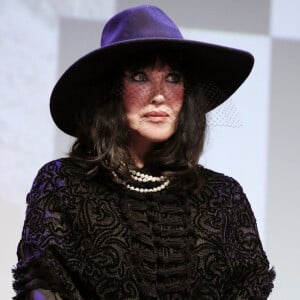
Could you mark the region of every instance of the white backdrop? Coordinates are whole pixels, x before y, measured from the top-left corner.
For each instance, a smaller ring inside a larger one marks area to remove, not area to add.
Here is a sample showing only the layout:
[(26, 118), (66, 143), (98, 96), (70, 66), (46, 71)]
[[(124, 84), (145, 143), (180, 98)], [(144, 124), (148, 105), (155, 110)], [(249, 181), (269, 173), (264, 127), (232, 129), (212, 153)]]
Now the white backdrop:
[[(272, 265), (277, 269), (277, 276), (274, 291), (270, 299), (298, 299), (297, 288), (299, 277), (296, 273), (300, 266), (299, 252), (300, 242), (294, 232), (299, 228), (299, 199), (298, 179), (300, 144), (298, 114), (299, 110), (300, 46), (300, 21), (298, 17), (300, 2), (296, 0), (253, 1), (245, 2), (208, 0), (183, 2), (179, 1), (143, 1), (160, 6), (179, 24), (185, 37), (249, 50), (255, 57), (255, 66), (248, 80), (231, 99), (237, 109), (241, 126), (233, 128), (226, 126), (210, 126), (204, 155), (200, 162), (208, 167), (235, 177), (242, 184), (256, 215), (262, 239)], [(126, 7), (144, 3), (140, 1), (58, 0), (0, 0), (0, 99), (1, 103), (0, 118), (0, 151), (1, 155), (0, 192), (1, 248), (0, 291), (1, 299), (7, 299), (13, 296), (11, 269), (17, 260), (15, 253), (21, 232), (25, 209), (25, 198), (36, 172), (45, 162), (65, 155), (72, 140), (58, 131), (52, 123), (48, 109), (51, 90), (62, 71), (79, 56), (97, 47), (99, 42), (98, 32), (109, 16)]]

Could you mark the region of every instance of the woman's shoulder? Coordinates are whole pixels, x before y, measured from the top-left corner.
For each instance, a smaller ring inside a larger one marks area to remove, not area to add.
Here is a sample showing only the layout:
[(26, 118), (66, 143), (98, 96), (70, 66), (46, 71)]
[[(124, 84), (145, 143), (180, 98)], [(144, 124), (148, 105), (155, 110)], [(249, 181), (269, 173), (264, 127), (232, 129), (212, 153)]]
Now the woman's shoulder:
[(34, 180), (29, 194), (28, 195), (28, 200), (30, 203), (30, 199), (40, 199), (48, 196), (67, 192), (67, 188), (68, 189), (82, 181), (84, 177), (84, 170), (79, 167), (72, 158), (60, 158), (46, 163), (40, 168)]
[(207, 180), (211, 181), (212, 182), (233, 182), (238, 183), (237, 180), (230, 176), (223, 173), (203, 166), (199, 166), (199, 172), (201, 172)]
[(74, 159), (67, 157), (63, 157), (65, 158), (61, 158), (54, 160), (48, 162), (43, 165), (38, 172), (38, 175), (58, 175), (65, 176), (75, 174), (80, 175), (84, 175), (84, 171), (83, 169), (79, 167), (79, 165), (75, 163)]
[(243, 189), (240, 183), (234, 178), (223, 173), (204, 167), (199, 167), (199, 170), (204, 178), (205, 178), (205, 182), (203, 186), (204, 189), (208, 189), (217, 191), (221, 193), (225, 193), (226, 192), (230, 194), (235, 194), (239, 193), (241, 194), (243, 193)]
[(194, 193), (193, 201), (194, 205), (198, 207), (200, 205), (203, 209), (203, 206), (207, 206), (213, 211), (221, 208), (228, 212), (234, 208), (235, 211), (241, 211), (250, 210), (250, 204), (244, 191), (241, 185), (235, 178), (213, 170), (202, 167), (200, 169), (202, 174), (205, 178), (205, 182), (201, 188), (198, 192)]

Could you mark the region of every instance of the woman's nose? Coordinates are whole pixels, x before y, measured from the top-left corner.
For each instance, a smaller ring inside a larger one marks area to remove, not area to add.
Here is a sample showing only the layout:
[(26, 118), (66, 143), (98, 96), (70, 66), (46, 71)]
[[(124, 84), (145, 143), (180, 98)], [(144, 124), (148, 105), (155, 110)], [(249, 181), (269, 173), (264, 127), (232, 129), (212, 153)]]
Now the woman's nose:
[(157, 104), (159, 104), (165, 101), (166, 100), (165, 93), (164, 85), (162, 80), (158, 78), (157, 79), (153, 81), (152, 88), (152, 93), (151, 102)]
[(154, 104), (160, 104), (164, 102), (166, 100), (164, 95), (161, 93), (156, 93), (151, 99), (151, 103)]

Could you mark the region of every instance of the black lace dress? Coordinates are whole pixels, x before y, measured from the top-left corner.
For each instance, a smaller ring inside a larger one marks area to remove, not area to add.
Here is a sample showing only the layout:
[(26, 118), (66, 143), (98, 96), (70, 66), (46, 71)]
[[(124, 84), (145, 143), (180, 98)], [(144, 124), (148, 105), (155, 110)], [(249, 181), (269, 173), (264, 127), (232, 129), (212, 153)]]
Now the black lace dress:
[(255, 219), (249, 204), (239, 184), (233, 179), (206, 169), (198, 168), (206, 176), (206, 182), (199, 193), (173, 192), (171, 187), (159, 192), (143, 194), (128, 190), (106, 178), (88, 179), (82, 170), (69, 159), (61, 159), (49, 163), (40, 170), (28, 195), (26, 217), (21, 240), (18, 247), (18, 255), (19, 261), (14, 271), (16, 299), (41, 299), (35, 296), (39, 291), (45, 295), (43, 299), (91, 300), (96, 299), (209, 299), (213, 300), (248, 299), (267, 299), (273, 285), (274, 271), (269, 269), (269, 265), (258, 235)]

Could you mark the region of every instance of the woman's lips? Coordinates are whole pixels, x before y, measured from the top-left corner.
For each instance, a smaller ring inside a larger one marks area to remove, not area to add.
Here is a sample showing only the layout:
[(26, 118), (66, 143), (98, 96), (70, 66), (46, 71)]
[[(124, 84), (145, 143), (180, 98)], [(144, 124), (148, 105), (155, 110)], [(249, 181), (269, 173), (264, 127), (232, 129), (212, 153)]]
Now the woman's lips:
[(169, 115), (168, 113), (161, 111), (153, 111), (149, 112), (143, 115), (146, 117), (168, 117)]
[(163, 111), (152, 111), (150, 112), (149, 112), (145, 114), (144, 115), (145, 118), (150, 121), (155, 122), (160, 122), (165, 121), (168, 117), (169, 119), (169, 114)]

